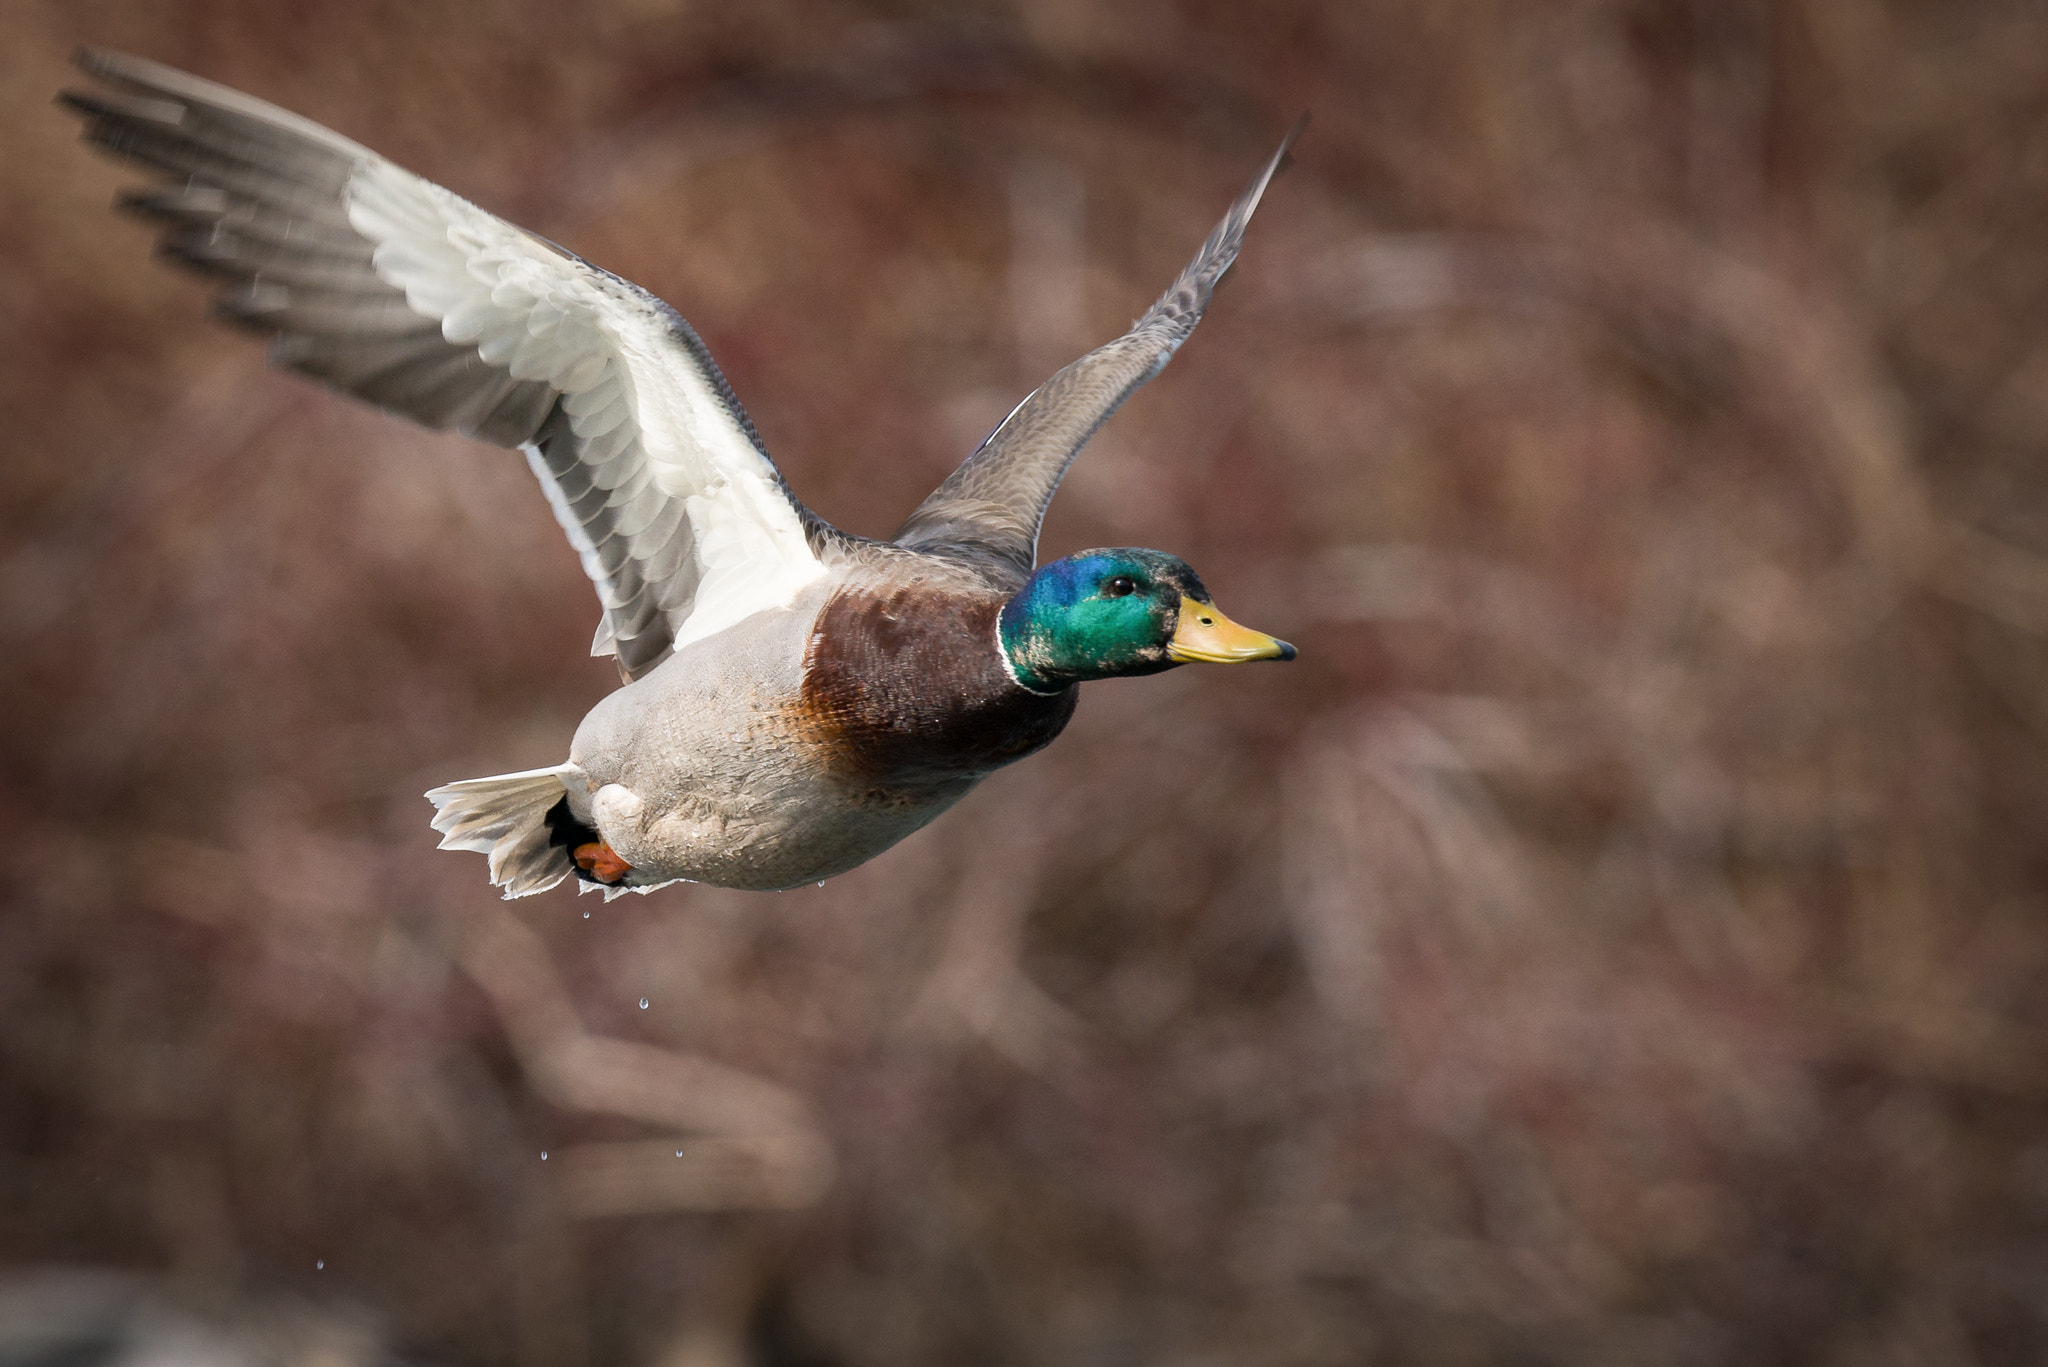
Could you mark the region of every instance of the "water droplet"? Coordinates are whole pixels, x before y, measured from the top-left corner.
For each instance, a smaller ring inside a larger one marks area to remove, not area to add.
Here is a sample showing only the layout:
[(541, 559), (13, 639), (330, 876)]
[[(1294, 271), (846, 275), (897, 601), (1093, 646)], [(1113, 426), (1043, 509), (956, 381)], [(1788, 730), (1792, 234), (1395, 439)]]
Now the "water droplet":
[(324, 1270), (324, 1260), (316, 1260), (316, 1270)]
[(678, 1149), (674, 1151), (677, 1158), (682, 1158), (684, 1155), (684, 1150)]
[(541, 1161), (546, 1161), (548, 1157), (548, 1151), (542, 1150), (540, 1154)]
[(589, 919), (591, 914), (589, 910), (584, 910), (582, 913), (582, 919)]
[(821, 880), (816, 886), (821, 889), (826, 885)]
[(640, 1009), (644, 1010), (649, 1008), (650, 1002), (648, 998), (642, 997), (638, 1004)]

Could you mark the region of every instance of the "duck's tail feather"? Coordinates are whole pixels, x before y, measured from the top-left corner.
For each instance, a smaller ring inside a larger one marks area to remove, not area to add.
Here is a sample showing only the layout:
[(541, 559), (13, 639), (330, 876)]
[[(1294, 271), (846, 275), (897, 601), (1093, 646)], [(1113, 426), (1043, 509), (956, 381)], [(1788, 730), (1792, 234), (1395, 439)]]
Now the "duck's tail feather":
[(555, 767), (460, 781), (431, 790), (425, 796), (438, 808), (431, 825), (444, 835), (439, 848), (474, 850), (488, 855), (491, 883), (504, 888), (507, 899), (545, 892), (576, 871), (570, 853), (572, 838), (588, 829), (568, 811), (568, 781), (582, 779), (581, 769), (571, 763)]

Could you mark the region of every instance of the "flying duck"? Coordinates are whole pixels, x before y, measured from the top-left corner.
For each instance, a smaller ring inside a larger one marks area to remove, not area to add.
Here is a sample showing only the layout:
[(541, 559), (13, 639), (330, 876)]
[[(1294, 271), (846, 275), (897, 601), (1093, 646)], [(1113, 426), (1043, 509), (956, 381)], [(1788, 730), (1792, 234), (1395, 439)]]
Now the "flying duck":
[(423, 424), (523, 452), (602, 602), (592, 654), (615, 656), (623, 683), (584, 717), (562, 765), (446, 784), (429, 792), (442, 847), (481, 851), (506, 898), (540, 893), (571, 877), (610, 896), (686, 880), (760, 891), (817, 882), (861, 864), (928, 823), (992, 771), (1045, 747), (1069, 721), (1083, 681), (1160, 672), (1183, 663), (1293, 659), (1294, 647), (1225, 618), (1186, 562), (1155, 549), (1094, 549), (1037, 567), (1039, 523), (1056, 486), (1088, 438), (1190, 336), (1300, 128), (1298, 123), (1172, 285), (1124, 335), (1073, 362), (1024, 399), (886, 542), (839, 531), (796, 499), (698, 334), (664, 301), (318, 125), (260, 100), (138, 57), (87, 49), (76, 60), (103, 88), (59, 97), (85, 120), (85, 140), (163, 175), (118, 204), (159, 226), (161, 254), (223, 284), (214, 304), (221, 316), (272, 337), (271, 361)]

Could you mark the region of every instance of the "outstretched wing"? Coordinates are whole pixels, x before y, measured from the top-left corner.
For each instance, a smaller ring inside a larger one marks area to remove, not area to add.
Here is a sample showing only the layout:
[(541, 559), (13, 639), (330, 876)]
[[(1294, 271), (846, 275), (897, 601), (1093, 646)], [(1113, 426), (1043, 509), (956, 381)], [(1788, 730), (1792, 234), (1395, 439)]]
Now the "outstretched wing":
[(85, 120), (88, 141), (167, 175), (164, 186), (123, 196), (123, 206), (162, 225), (160, 253), (226, 283), (215, 304), (222, 316), (274, 336), (271, 360), (429, 426), (524, 450), (604, 606), (593, 654), (615, 653), (628, 680), (649, 671), (674, 649), (779, 603), (825, 572), (818, 553), (836, 534), (794, 500), (724, 378), (687, 322), (653, 296), (315, 124), (256, 99), (139, 58), (88, 50), (77, 61), (109, 89), (61, 96)]
[(1069, 364), (1021, 402), (968, 459), (925, 500), (896, 534), (896, 544), (926, 550), (951, 550), (995, 562), (1022, 578), (1032, 571), (1041, 519), (1053, 492), (1084, 444), (1135, 390), (1159, 373), (1198, 323), (1216, 285), (1237, 258), (1246, 227), (1272, 177), (1287, 164), (1289, 151), (1307, 121), (1305, 115), (1287, 134), (1277, 152), (1235, 202), (1170, 289), (1124, 335)]

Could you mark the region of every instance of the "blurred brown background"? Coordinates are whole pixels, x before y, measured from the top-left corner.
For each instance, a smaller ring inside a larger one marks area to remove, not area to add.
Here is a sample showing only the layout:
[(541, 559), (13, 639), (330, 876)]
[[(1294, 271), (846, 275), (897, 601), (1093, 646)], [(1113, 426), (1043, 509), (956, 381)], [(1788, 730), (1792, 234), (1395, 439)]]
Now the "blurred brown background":
[[(0, 10), (0, 398), (10, 426), (0, 502), (0, 1263), (117, 1267), (211, 1324), (328, 1324), (265, 1349), (293, 1362), (369, 1362), (385, 1348), (444, 1363), (792, 1367), (947, 1364), (2012, 1364), (2048, 1361), (2048, 167), (2048, 10), (1999, 0), (1584, 0), (1554, 5), (1033, 0), (1010, 4), (22, 2)], [(426, 433), (266, 371), (106, 205), (131, 175), (85, 152), (52, 100), (81, 41), (140, 52), (286, 104), (653, 289), (696, 322), (802, 497), (846, 528), (883, 535), (1035, 381), (1142, 310), (1302, 108), (1316, 117), (1201, 331), (1091, 446), (1054, 506), (1044, 552), (1135, 542), (1184, 553), (1234, 615), (1297, 641), (1299, 664), (1090, 686), (1069, 735), (891, 853), (817, 890), (495, 901), (479, 857), (435, 853), (425, 787), (553, 761), (614, 674), (585, 655), (596, 603), (517, 456)], [(61, 1296), (6, 1300), (17, 1327)]]

